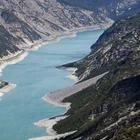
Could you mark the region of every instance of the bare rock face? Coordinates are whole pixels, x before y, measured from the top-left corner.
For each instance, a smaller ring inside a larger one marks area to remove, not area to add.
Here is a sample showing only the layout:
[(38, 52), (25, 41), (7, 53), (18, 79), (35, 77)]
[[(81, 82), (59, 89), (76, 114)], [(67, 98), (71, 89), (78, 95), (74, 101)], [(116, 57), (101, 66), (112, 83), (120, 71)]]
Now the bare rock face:
[[(20, 49), (23, 49), (24, 47), (28, 47), (32, 45), (39, 40), (47, 40), (53, 37), (68, 33), (73, 30), (80, 28), (84, 28), (93, 26), (97, 26), (102, 28), (102, 25), (108, 25), (112, 24), (113, 20), (117, 18), (111, 18), (114, 17), (118, 17), (125, 14), (120, 13), (126, 13), (127, 10), (131, 11), (135, 8), (136, 10), (139, 5), (138, 0), (130, 0), (127, 4), (125, 0), (121, 1), (119, 0), (115, 1), (109, 1), (103, 2), (105, 1), (95, 2), (94, 0), (88, 2), (84, 0), (80, 1), (75, 1), (71, 0), (72, 4), (64, 3), (68, 0), (21, 0), (0, 0), (0, 23), (10, 35), (17, 39), (11, 43)], [(79, 2), (88, 7), (86, 7), (79, 5), (78, 6)]]
[(114, 20), (115, 20), (122, 16), (126, 16), (131, 15), (135, 13), (140, 12), (139, 10), (140, 2), (139, 0), (87, 0), (89, 1), (85, 0), (56, 0), (59, 2), (67, 5), (71, 5), (81, 7), (87, 9), (88, 9), (97, 13), (97, 12), (100, 13), (100, 12), (108, 17), (109, 17)]
[(94, 19), (93, 11), (86, 10), (84, 9), (71, 6), (68, 6), (61, 4), (55, 0), (21, 0), (10, 0), (4, 1), (6, 0), (1, 0), (0, 3), (0, 23), (5, 29), (8, 33), (16, 39), (17, 40), (10, 43), (13, 43), (16, 47), (17, 45), (20, 49), (26, 46), (26, 47), (30, 45), (30, 46), (35, 42), (41, 39), (42, 40), (46, 40), (52, 37), (55, 37), (64, 33), (68, 33), (71, 30), (73, 30), (77, 28), (86, 27), (102, 24), (104, 21), (105, 25), (113, 21), (103, 15), (100, 15), (100, 20), (97, 21), (95, 17)]

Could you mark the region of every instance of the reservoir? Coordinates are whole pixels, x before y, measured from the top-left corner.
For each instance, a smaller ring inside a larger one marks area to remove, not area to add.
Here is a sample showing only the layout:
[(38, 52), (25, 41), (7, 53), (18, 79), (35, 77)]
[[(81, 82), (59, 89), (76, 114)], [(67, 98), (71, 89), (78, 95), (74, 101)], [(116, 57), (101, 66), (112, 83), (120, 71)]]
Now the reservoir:
[(36, 51), (29, 52), (29, 55), (22, 61), (14, 65), (10, 65), (5, 68), (2, 73), (3, 74), (0, 79), (17, 85), (17, 87), (9, 92), (4, 94), (4, 95), (0, 101), (0, 140), (27, 140), (30, 138), (46, 136), (46, 130), (38, 127), (34, 125), (34, 122), (38, 122), (40, 120), (60, 115), (64, 113), (67, 109), (54, 106), (46, 102), (41, 99), (43, 96), (51, 92), (73, 85), (75, 82), (72, 80), (65, 77), (72, 73), (64, 70), (57, 69), (56, 66), (68, 63), (79, 60), (86, 56), (90, 52), (90, 48), (92, 44), (96, 42), (96, 41), (103, 32), (103, 30), (94, 30), (92, 31), (88, 31), (77, 33), (77, 36), (72, 38), (67, 38), (55, 43), (51, 44), (44, 45)]

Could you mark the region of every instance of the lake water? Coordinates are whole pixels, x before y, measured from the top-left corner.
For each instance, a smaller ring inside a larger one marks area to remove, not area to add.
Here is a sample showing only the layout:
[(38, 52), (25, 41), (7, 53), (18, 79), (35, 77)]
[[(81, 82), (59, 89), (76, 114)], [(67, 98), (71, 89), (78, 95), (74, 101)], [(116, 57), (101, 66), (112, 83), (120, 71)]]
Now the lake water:
[(64, 39), (56, 43), (43, 46), (36, 51), (30, 52), (28, 56), (22, 61), (14, 65), (10, 65), (6, 67), (3, 71), (3, 75), (0, 79), (16, 84), (17, 86), (15, 89), (5, 94), (0, 102), (0, 140), (26, 140), (35, 137), (46, 136), (46, 130), (42, 128), (36, 127), (33, 123), (43, 119), (53, 117), (62, 114), (66, 111), (65, 108), (56, 107), (42, 100), (41, 97), (49, 93), (62, 88), (73, 85), (75, 82), (71, 80), (64, 77), (72, 73), (67, 71), (61, 70), (56, 68), (56, 66), (75, 61), (80, 59), (87, 55), (90, 51), (90, 47), (98, 38), (103, 32), (103, 30), (95, 30), (93, 31), (89, 31), (78, 33), (76, 37)]

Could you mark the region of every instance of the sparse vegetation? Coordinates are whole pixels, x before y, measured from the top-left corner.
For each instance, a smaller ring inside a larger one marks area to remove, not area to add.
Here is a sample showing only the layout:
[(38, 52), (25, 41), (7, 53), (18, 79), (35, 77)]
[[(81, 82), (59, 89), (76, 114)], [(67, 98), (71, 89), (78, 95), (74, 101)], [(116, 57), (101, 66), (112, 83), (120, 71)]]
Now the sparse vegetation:
[[(114, 138), (116, 140), (121, 139), (122, 134), (124, 133), (124, 137), (131, 139), (135, 138), (138, 139), (140, 135), (136, 135), (139, 129), (132, 133), (128, 131), (125, 132), (121, 130), (123, 129), (128, 130), (127, 127), (134, 129), (139, 123), (140, 115), (140, 108), (139, 104), (140, 98), (140, 52), (137, 47), (139, 40), (138, 34), (139, 36), (138, 24), (137, 24), (140, 19), (140, 14), (139, 14), (127, 19), (119, 21), (106, 31), (93, 46), (93, 51), (86, 57), (84, 59), (77, 62), (65, 65), (66, 66), (70, 66), (78, 67), (77, 75), (80, 77), (81, 73), (83, 76), (86, 68), (91, 69), (89, 75), (82, 80), (91, 78), (101, 73), (109, 70), (110, 72), (96, 83), (96, 84), (87, 88), (68, 98), (64, 99), (64, 102), (71, 102), (72, 104), (71, 109), (65, 114), (70, 116), (69, 117), (59, 122), (54, 128), (59, 133), (67, 132), (71, 131), (78, 130), (75, 134), (66, 138), (66, 140), (70, 140), (78, 137), (83, 136), (83, 140), (85, 139), (98, 140), (103, 138), (110, 139)], [(110, 50), (103, 54), (105, 48), (111, 43), (112, 43)], [(127, 31), (120, 33), (121, 30), (126, 27)], [(94, 116), (94, 120), (90, 119)], [(120, 40), (121, 36), (124, 38)], [(136, 20), (138, 22), (135, 24)], [(134, 20), (135, 22), (130, 21)]]

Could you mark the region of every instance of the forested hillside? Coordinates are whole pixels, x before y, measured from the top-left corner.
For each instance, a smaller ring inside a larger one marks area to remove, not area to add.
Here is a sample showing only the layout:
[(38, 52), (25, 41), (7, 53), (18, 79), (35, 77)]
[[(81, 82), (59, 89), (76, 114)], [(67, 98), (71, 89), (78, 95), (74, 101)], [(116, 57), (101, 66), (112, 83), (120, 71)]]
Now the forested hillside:
[(70, 67), (78, 67), (76, 74), (82, 80), (89, 79), (99, 74), (109, 71), (109, 73), (99, 80), (96, 84), (89, 87), (63, 100), (63, 102), (72, 102), (71, 109), (64, 115), (68, 115), (69, 117), (59, 122), (54, 128), (59, 133), (68, 132), (76, 130), (78, 131), (75, 134), (64, 139), (71, 140), (76, 138), (80, 138), (83, 140), (101, 140), (99, 139), (111, 140), (109, 139), (116, 140), (125, 139), (138, 140), (140, 135), (140, 126), (139, 128), (140, 120), (140, 28), (140, 13), (135, 15), (118, 21), (114, 23), (114, 25), (104, 32), (98, 40), (92, 47), (92, 52), (82, 60), (77, 62), (65, 65), (65, 66)]

